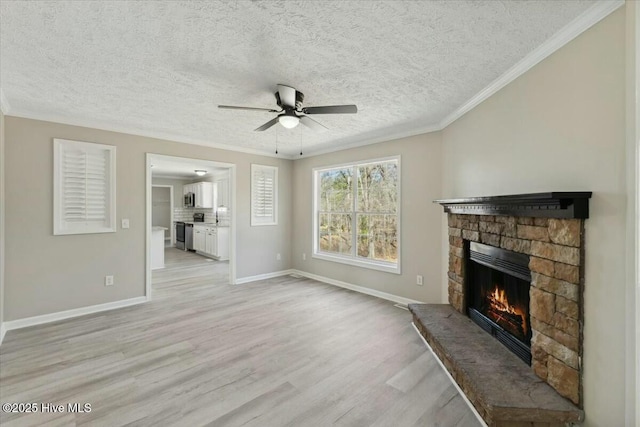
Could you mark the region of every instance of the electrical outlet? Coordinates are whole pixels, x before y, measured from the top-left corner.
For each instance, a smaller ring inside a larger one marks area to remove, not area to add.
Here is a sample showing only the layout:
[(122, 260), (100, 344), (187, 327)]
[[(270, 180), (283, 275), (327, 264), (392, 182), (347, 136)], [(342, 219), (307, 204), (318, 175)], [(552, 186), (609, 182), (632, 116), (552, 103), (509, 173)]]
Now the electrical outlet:
[(110, 275), (109, 276), (105, 276), (105, 286), (113, 286), (114, 284), (114, 276)]
[(417, 275), (416, 283), (417, 285), (422, 286), (423, 284), (423, 276), (421, 275)]
[(129, 219), (122, 219), (121, 224), (122, 229), (129, 229)]
[(303, 261), (306, 261), (306, 253), (303, 253), (302, 256)]
[(277, 253), (276, 258), (279, 262), (281, 259), (281, 254), (279, 253)]

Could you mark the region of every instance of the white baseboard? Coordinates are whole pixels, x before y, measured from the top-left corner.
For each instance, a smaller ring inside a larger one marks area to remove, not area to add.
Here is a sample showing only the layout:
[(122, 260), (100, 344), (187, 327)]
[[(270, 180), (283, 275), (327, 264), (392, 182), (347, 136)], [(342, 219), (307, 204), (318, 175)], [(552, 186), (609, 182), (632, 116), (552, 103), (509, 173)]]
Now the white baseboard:
[(446, 368), (442, 362), (422, 335), (414, 323), (412, 322), (413, 327), (425, 345), (432, 354), (439, 364), (442, 369), (453, 384), (456, 388), (464, 400), (472, 411), (483, 427), (487, 427), (487, 425), (470, 401)]
[(4, 322), (0, 322), (0, 345), (2, 344), (4, 337), (7, 331), (6, 327)]
[[(6, 332), (6, 331), (28, 327), (52, 322), (94, 313), (135, 305), (147, 302), (147, 297), (139, 297), (102, 304), (26, 318), (5, 322), (0, 325), (0, 344)], [(365, 294), (377, 297), (405, 305), (412, 303), (422, 303), (419, 301), (402, 297), (384, 292), (345, 282), (306, 272), (293, 269), (290, 269), (257, 275), (245, 277), (237, 279), (235, 284), (241, 284), (293, 274), (295, 274), (325, 283), (348, 289)]]
[(242, 284), (262, 280), (283, 276), (291, 274), (295, 272), (295, 270), (288, 269), (290, 270), (284, 270), (268, 273), (253, 276), (249, 276), (241, 278), (236, 278), (235, 284)]
[(57, 321), (84, 315), (121, 308), (148, 302), (147, 296), (144, 297), (138, 297), (85, 307), (37, 316), (4, 322), (2, 326), (8, 331)]
[(310, 273), (298, 270), (291, 270), (292, 273), (315, 280), (340, 287), (352, 290), (361, 293), (380, 298), (405, 305), (413, 303), (421, 303), (423, 302), (388, 293), (365, 287), (341, 281)]

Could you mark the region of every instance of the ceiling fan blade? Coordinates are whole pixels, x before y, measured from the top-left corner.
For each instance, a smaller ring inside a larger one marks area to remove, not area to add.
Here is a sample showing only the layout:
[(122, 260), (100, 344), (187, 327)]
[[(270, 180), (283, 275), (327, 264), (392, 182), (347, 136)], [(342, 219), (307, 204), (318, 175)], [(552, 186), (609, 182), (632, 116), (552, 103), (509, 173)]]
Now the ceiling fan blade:
[(271, 120), (259, 127), (254, 130), (255, 131), (264, 131), (268, 129), (278, 123), (278, 117), (275, 118)]
[(306, 116), (300, 116), (300, 121), (301, 123), (314, 131), (319, 132), (325, 132), (329, 129), (320, 123)]
[(278, 91), (280, 99), (282, 106), (291, 107), (295, 108), (296, 102), (296, 89), (289, 86), (278, 84)]
[(272, 109), (264, 108), (248, 107), (236, 106), (222, 105), (218, 105), (218, 108), (224, 109), (245, 110), (265, 111), (270, 112), (278, 112), (280, 111)]
[(358, 111), (356, 105), (337, 105), (335, 106), (329, 106), (307, 107), (302, 109), (302, 112), (306, 114), (354, 114)]

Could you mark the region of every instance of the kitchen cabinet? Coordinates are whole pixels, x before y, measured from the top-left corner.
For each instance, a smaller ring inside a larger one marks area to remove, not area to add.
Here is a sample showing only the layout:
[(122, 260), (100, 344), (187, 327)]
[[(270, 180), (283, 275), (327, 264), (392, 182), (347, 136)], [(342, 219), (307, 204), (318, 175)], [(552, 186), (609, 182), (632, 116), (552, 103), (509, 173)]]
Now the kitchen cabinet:
[(194, 225), (194, 249), (198, 252), (204, 255), (210, 256), (219, 260), (228, 260), (229, 256), (229, 227), (222, 227), (199, 225)]
[(199, 182), (191, 184), (187, 184), (183, 186), (183, 195), (187, 195), (189, 193), (193, 193), (195, 196), (195, 208), (214, 208), (214, 197), (213, 182)]
[(220, 260), (229, 260), (229, 227), (216, 227), (217, 234), (216, 232), (215, 256)]
[(194, 237), (194, 250), (201, 252), (206, 252), (206, 244), (205, 240), (206, 236), (206, 232), (205, 227), (198, 226), (194, 226), (193, 229), (194, 229), (193, 233)]
[(205, 241), (205, 252), (213, 256), (217, 256), (217, 232), (214, 227), (206, 228)]
[(229, 197), (229, 178), (220, 179), (215, 181), (216, 187), (217, 199), (215, 205), (216, 208), (220, 207), (224, 207), (228, 208), (230, 204)]
[(214, 208), (213, 193), (213, 183), (209, 182), (200, 182), (195, 184), (195, 208)]

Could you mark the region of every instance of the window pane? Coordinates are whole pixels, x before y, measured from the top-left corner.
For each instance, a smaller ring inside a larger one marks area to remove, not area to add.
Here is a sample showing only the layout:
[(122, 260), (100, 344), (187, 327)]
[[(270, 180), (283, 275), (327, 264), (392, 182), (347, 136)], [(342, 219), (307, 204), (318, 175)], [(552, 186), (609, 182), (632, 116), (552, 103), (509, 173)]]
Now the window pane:
[(320, 187), (319, 192), (319, 210), (327, 212), (352, 212), (353, 206), (352, 168), (341, 168), (319, 172), (319, 183)]
[(360, 257), (378, 260), (388, 262), (397, 262), (397, 215), (391, 214), (359, 214), (357, 216), (357, 255)]
[(362, 165), (357, 168), (358, 190), (358, 212), (388, 212), (393, 213), (397, 212), (397, 199), (398, 169), (396, 161), (373, 164)]
[(323, 252), (329, 252), (347, 255), (351, 254), (352, 242), (352, 214), (347, 214), (320, 213), (319, 218), (319, 240), (319, 250)]

